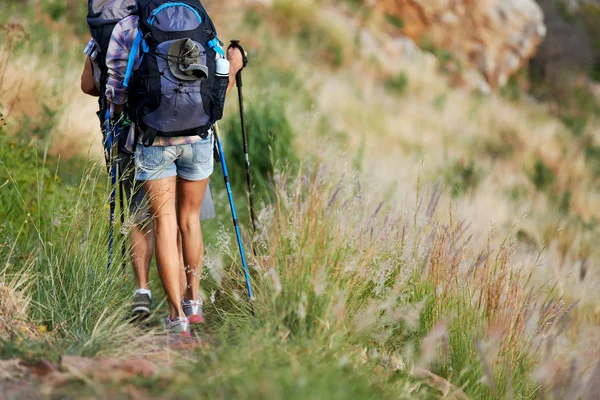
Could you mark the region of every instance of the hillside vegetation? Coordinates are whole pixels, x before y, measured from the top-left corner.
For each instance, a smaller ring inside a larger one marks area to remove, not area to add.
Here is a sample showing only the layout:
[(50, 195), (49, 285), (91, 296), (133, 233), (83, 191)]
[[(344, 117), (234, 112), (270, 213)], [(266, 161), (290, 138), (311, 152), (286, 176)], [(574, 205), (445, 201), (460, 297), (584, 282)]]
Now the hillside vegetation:
[[(208, 250), (202, 285), (208, 322), (190, 343), (174, 343), (163, 336), (159, 322), (166, 310), (155, 271), (152, 284), (158, 311), (148, 327), (137, 327), (124, 321), (134, 281), (117, 267), (106, 271), (109, 184), (103, 163), (95, 100), (78, 92), (86, 36), (84, 1), (7, 1), (0, 19), (0, 104), (6, 125), (0, 128), (0, 365), (10, 372), (0, 378), (0, 388), (15, 396), (122, 398), (155, 397), (174, 398), (440, 398), (593, 399), (600, 391), (600, 308), (596, 297), (600, 276), (598, 248), (600, 193), (599, 102), (585, 84), (574, 89), (581, 113), (559, 113), (512, 82), (496, 94), (482, 95), (455, 86), (451, 57), (440, 49), (419, 47), (390, 28), (400, 23), (368, 10), (358, 1), (275, 0), (262, 2), (205, 1), (223, 40), (241, 38), (251, 58), (244, 77), (251, 158), (260, 207), (258, 232), (252, 239), (243, 184), (245, 177), (235, 96), (231, 95), (222, 128), (257, 296), (251, 306), (246, 298), (219, 170), (213, 178), (218, 218), (202, 225)], [(35, 378), (15, 358), (40, 366), (41, 359), (58, 368), (54, 375)], [(145, 366), (131, 375), (114, 366), (133, 359)]]

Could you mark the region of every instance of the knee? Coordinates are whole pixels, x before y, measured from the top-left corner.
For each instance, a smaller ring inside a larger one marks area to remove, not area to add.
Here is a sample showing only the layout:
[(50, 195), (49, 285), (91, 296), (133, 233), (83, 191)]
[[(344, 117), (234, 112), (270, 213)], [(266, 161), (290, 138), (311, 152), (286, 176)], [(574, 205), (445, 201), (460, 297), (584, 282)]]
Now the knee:
[(190, 214), (182, 217), (179, 220), (179, 228), (182, 234), (182, 236), (200, 229), (200, 219), (199, 215)]
[(169, 235), (177, 233), (177, 222), (175, 218), (168, 218), (160, 217), (154, 219), (153, 223), (153, 227), (155, 235)]

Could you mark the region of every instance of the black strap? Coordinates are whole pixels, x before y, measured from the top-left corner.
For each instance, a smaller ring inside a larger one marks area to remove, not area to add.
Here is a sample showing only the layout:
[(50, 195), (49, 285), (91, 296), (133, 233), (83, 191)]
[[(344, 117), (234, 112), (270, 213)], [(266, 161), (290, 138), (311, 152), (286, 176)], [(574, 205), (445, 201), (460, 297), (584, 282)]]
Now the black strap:
[(148, 127), (145, 131), (143, 136), (142, 139), (142, 144), (147, 147), (152, 145), (153, 144), (155, 139), (159, 132), (156, 129)]
[[(167, 133), (159, 131), (140, 122), (140, 127), (143, 133), (142, 140), (142, 144), (147, 147), (152, 146), (157, 136), (162, 137), (183, 137), (198, 136), (205, 140), (208, 137), (212, 124), (207, 124), (201, 127), (180, 131)], [(137, 142), (137, 136), (134, 145), (134, 152)]]

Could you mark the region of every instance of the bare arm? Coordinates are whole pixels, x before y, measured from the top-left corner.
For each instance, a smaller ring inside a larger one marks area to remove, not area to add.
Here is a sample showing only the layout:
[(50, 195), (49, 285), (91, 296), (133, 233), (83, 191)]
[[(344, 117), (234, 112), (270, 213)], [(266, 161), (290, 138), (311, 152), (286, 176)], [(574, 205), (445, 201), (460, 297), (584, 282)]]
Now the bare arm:
[(84, 67), (81, 77), (81, 89), (84, 93), (94, 97), (98, 97), (100, 93), (96, 87), (93, 72), (92, 62), (90, 58), (86, 56), (86, 61)]
[(108, 71), (108, 76), (106, 88), (106, 97), (109, 104), (113, 106), (114, 116), (117, 117), (121, 112), (128, 99), (128, 89), (125, 85), (125, 78), (129, 61), (129, 57), (134, 40), (137, 34), (137, 20), (131, 19), (134, 17), (128, 17), (115, 26), (113, 30), (107, 51), (106, 59), (106, 63)]
[(227, 95), (234, 86), (236, 82), (236, 76), (239, 71), (243, 68), (243, 58), (241, 53), (239, 49), (230, 47), (227, 51), (227, 58), (230, 63), (229, 84), (227, 90)]

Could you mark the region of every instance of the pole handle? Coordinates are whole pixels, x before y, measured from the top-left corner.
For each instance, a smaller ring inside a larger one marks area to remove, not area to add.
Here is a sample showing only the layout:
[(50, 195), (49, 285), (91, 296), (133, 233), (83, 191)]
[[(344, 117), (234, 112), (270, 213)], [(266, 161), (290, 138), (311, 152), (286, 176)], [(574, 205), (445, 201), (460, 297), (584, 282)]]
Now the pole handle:
[(228, 49), (235, 48), (239, 49), (242, 55), (243, 59), (243, 65), (236, 75), (236, 84), (239, 89), (243, 86), (242, 74), (242, 70), (248, 65), (248, 60), (247, 53), (240, 43), (240, 40), (231, 40), (231, 42)]

